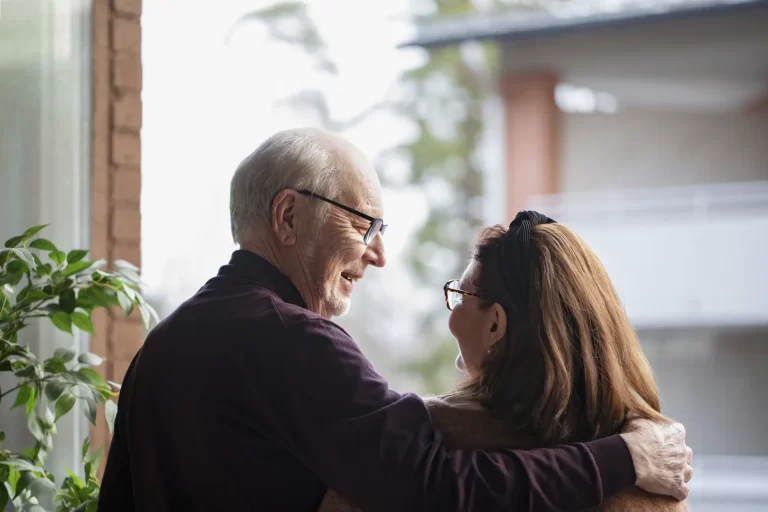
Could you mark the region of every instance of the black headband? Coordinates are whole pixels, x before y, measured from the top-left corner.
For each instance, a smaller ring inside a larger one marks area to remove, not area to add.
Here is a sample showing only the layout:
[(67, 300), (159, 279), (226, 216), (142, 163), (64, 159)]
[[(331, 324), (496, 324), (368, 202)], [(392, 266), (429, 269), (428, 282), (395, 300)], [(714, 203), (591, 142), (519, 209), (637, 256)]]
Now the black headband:
[(529, 253), (532, 229), (535, 225), (557, 223), (552, 219), (535, 211), (521, 211), (510, 224), (508, 231), (500, 238), (500, 256), (499, 267), (501, 275), (513, 301), (510, 305), (514, 308), (514, 312), (520, 315), (526, 313), (529, 294)]

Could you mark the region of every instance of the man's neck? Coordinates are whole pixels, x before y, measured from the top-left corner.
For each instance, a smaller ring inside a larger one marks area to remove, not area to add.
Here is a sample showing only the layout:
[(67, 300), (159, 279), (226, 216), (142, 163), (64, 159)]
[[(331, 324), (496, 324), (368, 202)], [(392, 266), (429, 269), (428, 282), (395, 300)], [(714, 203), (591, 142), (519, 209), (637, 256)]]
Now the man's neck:
[(252, 239), (245, 243), (241, 244), (240, 248), (258, 255), (276, 268), (289, 279), (299, 292), (309, 310), (322, 315), (319, 306), (320, 302), (317, 298), (317, 294), (318, 290), (313, 290), (310, 284), (311, 280), (306, 265), (302, 265), (302, 262), (298, 261), (295, 254), (288, 254), (276, 247), (275, 244), (259, 239)]

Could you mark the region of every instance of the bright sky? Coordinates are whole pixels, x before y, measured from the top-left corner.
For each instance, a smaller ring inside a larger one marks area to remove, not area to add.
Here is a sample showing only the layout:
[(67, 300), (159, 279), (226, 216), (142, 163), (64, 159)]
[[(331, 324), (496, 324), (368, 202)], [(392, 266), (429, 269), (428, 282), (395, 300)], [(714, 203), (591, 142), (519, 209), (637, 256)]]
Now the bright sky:
[[(404, 12), (405, 0), (309, 0), (310, 12), (328, 43), (330, 55), (339, 68), (339, 76), (331, 79), (311, 69), (309, 59), (294, 49), (270, 40), (266, 30), (257, 23), (242, 23), (226, 45), (225, 35), (240, 14), (273, 3), (258, 1), (167, 0), (146, 3), (143, 17), (144, 101), (143, 157), (143, 265), (145, 278), (149, 286), (188, 295), (224, 262), (233, 248), (228, 228), (228, 184), (237, 163), (276, 130), (313, 123), (308, 117), (275, 106), (275, 102), (303, 88), (321, 86), (326, 90), (336, 116), (347, 119), (383, 97), (402, 69), (418, 61), (420, 50), (398, 50), (395, 43), (408, 35), (408, 25), (387, 20)], [(391, 228), (386, 237), (390, 258), (396, 261), (418, 218), (426, 213), (420, 202), (418, 192), (386, 194), (385, 209)], [(371, 156), (409, 135), (409, 126), (394, 118), (381, 115), (346, 135)], [(408, 202), (408, 208), (394, 208), (394, 200)], [(174, 283), (181, 277), (192, 278), (192, 283)]]

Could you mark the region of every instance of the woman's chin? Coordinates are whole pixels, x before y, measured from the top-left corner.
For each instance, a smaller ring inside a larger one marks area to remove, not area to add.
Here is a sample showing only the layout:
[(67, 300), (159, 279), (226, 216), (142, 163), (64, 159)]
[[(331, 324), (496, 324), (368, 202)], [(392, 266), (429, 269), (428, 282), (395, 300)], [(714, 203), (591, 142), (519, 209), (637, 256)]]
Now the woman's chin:
[(460, 371), (464, 373), (466, 373), (467, 372), (464, 360), (461, 354), (459, 353), (456, 359), (455, 364), (456, 368)]

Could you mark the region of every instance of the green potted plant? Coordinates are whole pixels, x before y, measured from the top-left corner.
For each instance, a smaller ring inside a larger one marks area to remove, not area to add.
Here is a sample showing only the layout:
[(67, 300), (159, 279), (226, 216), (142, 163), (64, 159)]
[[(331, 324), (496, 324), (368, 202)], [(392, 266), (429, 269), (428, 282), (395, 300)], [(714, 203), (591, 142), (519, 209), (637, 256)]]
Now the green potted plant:
[(35, 440), (34, 445), (13, 453), (2, 446), (5, 435), (0, 425), (0, 512), (10, 503), (17, 510), (41, 512), (54, 507), (58, 511), (96, 511), (99, 487), (96, 471), (101, 449), (91, 454), (88, 438), (82, 448), (82, 477), (73, 471), (57, 486), (53, 475), (45, 469), (46, 458), (52, 449), (57, 421), (71, 411), (76, 404), (83, 403), (86, 417), (95, 425), (97, 404), (105, 404), (106, 418), (111, 432), (117, 409), (115, 400), (120, 385), (105, 380), (92, 368), (102, 363), (102, 358), (89, 352), (79, 353), (68, 347), (57, 348), (52, 358), (42, 359), (28, 347), (19, 343), (19, 333), (33, 321), (50, 321), (56, 328), (71, 334), (74, 328), (93, 335), (91, 315), (95, 309), (117, 307), (127, 315), (138, 307), (146, 327), (158, 317), (142, 296), (138, 268), (125, 261), (114, 261), (114, 270), (105, 270), (106, 261), (90, 261), (86, 250), (61, 251), (50, 241), (36, 236), (46, 226), (35, 226), (8, 240), (0, 251), (0, 374), (12, 374), (12, 385), (0, 390), (0, 405), (13, 399), (12, 407), (24, 408), (28, 428)]

